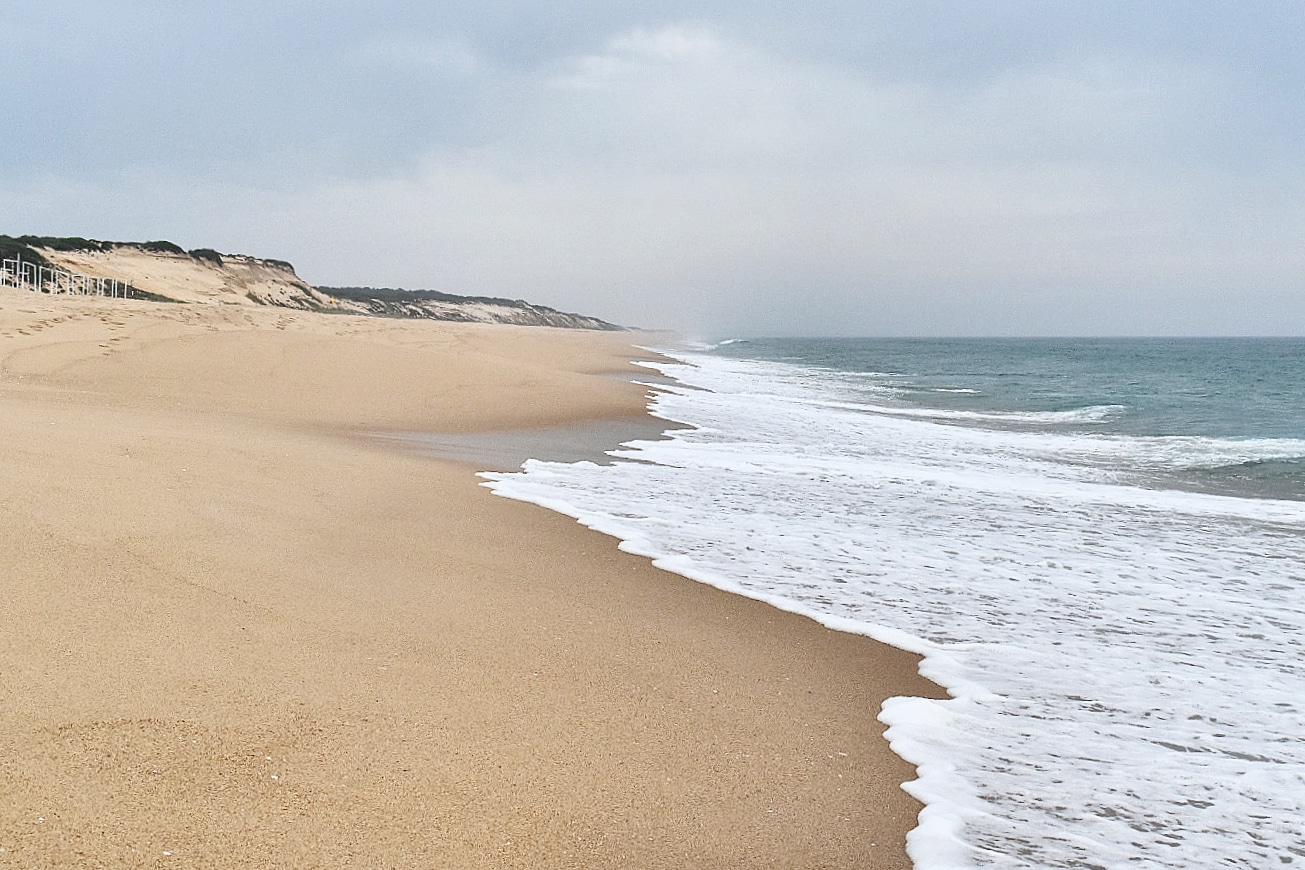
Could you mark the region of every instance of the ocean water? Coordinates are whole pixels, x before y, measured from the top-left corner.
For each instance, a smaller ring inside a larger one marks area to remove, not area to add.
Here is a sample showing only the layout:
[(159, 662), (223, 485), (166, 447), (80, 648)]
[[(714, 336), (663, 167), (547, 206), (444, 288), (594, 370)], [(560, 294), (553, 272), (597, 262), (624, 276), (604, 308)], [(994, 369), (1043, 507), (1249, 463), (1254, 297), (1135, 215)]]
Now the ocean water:
[(650, 366), (678, 383), (658, 390), (653, 413), (689, 427), (664, 440), (630, 442), (608, 464), (527, 462), (521, 472), (485, 475), (496, 493), (552, 507), (622, 540), (622, 548), (653, 557), (664, 568), (924, 654), (923, 672), (950, 690), (950, 700), (891, 699), (880, 713), (895, 751), (919, 766), (920, 778), (905, 787), (927, 805), (907, 846), (917, 868), (1256, 868), (1305, 866), (1305, 341), (1283, 340), (766, 340), (669, 351), (675, 361)]

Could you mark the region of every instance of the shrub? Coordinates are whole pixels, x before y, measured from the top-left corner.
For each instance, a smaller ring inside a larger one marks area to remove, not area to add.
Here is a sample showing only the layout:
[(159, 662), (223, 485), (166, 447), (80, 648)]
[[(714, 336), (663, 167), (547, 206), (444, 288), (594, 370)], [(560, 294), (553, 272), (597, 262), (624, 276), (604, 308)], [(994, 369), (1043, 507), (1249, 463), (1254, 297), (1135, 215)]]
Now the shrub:
[(185, 256), (187, 252), (177, 244), (168, 241), (159, 240), (155, 241), (149, 241), (138, 245), (143, 250), (158, 253), (167, 253)]
[(65, 252), (78, 251), (102, 251), (109, 247), (111, 243), (77, 237), (44, 237), (26, 235), (18, 237), (17, 241), (30, 246)]
[(190, 250), (189, 254), (192, 258), (209, 261), (219, 266), (223, 265), (223, 260), (221, 254), (215, 250), (206, 248)]
[(8, 260), (17, 259), (43, 266), (49, 266), (48, 261), (28, 244), (8, 236), (0, 236), (0, 259)]

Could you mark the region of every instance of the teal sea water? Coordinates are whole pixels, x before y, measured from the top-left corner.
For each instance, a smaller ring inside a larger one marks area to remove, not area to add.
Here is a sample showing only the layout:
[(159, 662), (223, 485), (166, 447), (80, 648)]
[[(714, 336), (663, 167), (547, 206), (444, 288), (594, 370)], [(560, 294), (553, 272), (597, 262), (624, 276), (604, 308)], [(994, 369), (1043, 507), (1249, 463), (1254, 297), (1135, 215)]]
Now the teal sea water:
[(904, 787), (926, 804), (907, 845), (917, 868), (1266, 868), (1305, 863), (1305, 340), (779, 340), (767, 339), (663, 349), (674, 360), (651, 365), (673, 385), (658, 387), (651, 410), (677, 426), (666, 439), (631, 442), (611, 453), (612, 464), (527, 462), (520, 473), (485, 475), (495, 492), (564, 511), (674, 572), (923, 654), (922, 673), (949, 689), (950, 700), (892, 699), (879, 712), (895, 751), (918, 766), (919, 778)]
[[(866, 399), (941, 412), (936, 418), (960, 425), (1003, 426), (1148, 439), (1224, 439), (1251, 442), (1263, 440), (1305, 441), (1305, 339), (768, 339), (733, 341), (715, 347), (711, 353), (735, 358), (780, 361), (864, 376)], [(1286, 443), (1271, 456), (1220, 464), (1205, 454), (1185, 467), (1168, 469), (1159, 482), (1237, 495), (1305, 499), (1305, 443), (1297, 456)]]

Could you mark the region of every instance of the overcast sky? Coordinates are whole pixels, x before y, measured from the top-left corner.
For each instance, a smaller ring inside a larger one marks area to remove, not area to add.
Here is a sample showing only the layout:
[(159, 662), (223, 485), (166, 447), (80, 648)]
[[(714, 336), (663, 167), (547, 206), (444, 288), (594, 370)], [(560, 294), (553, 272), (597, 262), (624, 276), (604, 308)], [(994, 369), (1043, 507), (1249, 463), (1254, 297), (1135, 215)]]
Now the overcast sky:
[(305, 279), (319, 285), (395, 286), (518, 298), (637, 326), (677, 329), (695, 335), (1305, 334), (1305, 3), (1281, 2), (1084, 2), (804, 0), (800, 2), (555, 0), (551, 3), (237, 0), (0, 0), (0, 233), (150, 240), (291, 260)]

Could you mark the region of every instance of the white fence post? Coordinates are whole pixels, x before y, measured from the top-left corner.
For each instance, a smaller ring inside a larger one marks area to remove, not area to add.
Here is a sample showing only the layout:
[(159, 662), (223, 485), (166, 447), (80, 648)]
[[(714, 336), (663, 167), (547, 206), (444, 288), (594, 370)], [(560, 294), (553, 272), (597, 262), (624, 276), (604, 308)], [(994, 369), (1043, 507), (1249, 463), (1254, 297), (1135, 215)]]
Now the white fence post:
[(98, 277), (40, 265), (39, 263), (24, 262), (19, 254), (13, 259), (0, 259), (0, 287), (6, 286), (54, 295), (75, 295), (126, 298), (126, 285), (116, 278)]

